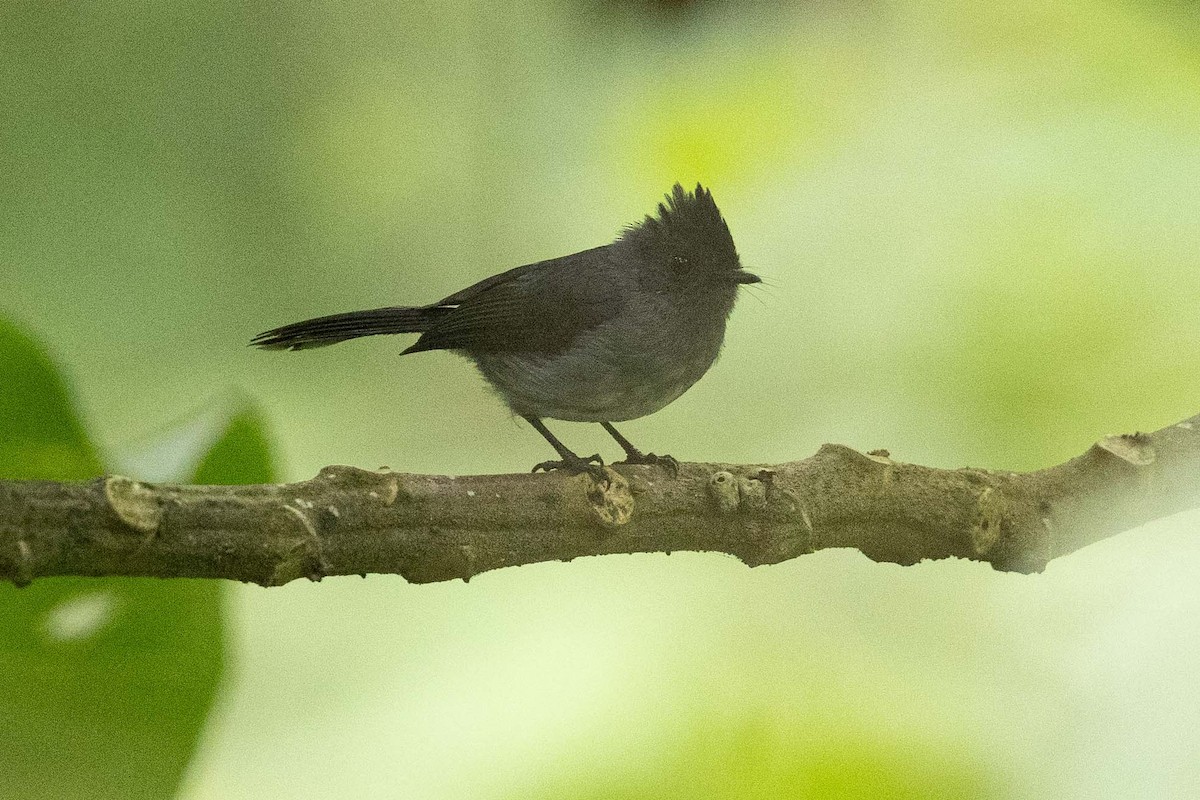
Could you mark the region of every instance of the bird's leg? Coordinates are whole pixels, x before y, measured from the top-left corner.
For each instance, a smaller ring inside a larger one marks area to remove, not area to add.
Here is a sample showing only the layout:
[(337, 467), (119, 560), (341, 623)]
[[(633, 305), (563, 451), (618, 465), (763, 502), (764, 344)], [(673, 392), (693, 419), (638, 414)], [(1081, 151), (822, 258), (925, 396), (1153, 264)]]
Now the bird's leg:
[(586, 458), (578, 456), (559, 441), (547, 428), (539, 418), (532, 416), (523, 416), (554, 448), (562, 460), (541, 462), (533, 467), (532, 472), (558, 470), (564, 470), (571, 473), (589, 472), (592, 476), (600, 480), (606, 479), (602, 460), (598, 453)]
[(662, 465), (674, 475), (678, 474), (679, 463), (673, 456), (667, 455), (660, 456), (653, 453), (644, 454), (630, 442), (609, 422), (600, 423), (604, 428), (617, 442), (625, 452), (626, 460), (621, 463), (630, 464)]

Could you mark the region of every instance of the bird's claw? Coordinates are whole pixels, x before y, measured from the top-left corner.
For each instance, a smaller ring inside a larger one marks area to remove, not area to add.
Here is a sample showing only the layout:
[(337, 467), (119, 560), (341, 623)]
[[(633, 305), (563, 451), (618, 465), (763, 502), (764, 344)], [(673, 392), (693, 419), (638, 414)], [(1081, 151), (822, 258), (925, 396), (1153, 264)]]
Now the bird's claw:
[(680, 465), (677, 459), (670, 455), (658, 455), (654, 453), (643, 454), (639, 452), (635, 454), (627, 454), (627, 458), (622, 462), (617, 463), (633, 465), (656, 465), (661, 466), (668, 470), (672, 477), (677, 477)]
[(577, 474), (588, 472), (594, 479), (608, 481), (604, 468), (604, 462), (598, 453), (585, 458), (573, 455), (565, 456), (562, 460), (554, 460), (542, 462), (534, 466), (530, 472), (561, 470), (571, 474)]

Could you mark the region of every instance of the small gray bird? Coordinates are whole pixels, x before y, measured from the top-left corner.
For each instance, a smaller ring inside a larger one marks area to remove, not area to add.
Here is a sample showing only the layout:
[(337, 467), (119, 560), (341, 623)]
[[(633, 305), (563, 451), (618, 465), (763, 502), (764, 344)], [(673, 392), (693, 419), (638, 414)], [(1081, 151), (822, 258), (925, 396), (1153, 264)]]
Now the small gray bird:
[(677, 183), (653, 216), (627, 228), (613, 243), (566, 256), (518, 267), (483, 280), (435, 303), (414, 307), (391, 307), (332, 315), (291, 324), (259, 334), (251, 343), (261, 348), (296, 350), (325, 346), (350, 339), (381, 334), (420, 333), (421, 337), (402, 354), (433, 350), (454, 350), (470, 358), (513, 411), (527, 420), (556, 450), (560, 460), (541, 462), (533, 470), (597, 471), (603, 463), (598, 454), (583, 459), (567, 448), (546, 427), (541, 418), (600, 423), (625, 451), (626, 463), (678, 465), (672, 457), (641, 452), (611, 424), (652, 414), (676, 399), (704, 375), (717, 358), (740, 285), (760, 282), (760, 277), (742, 270), (731, 234), (709, 191), (699, 185), (689, 194)]

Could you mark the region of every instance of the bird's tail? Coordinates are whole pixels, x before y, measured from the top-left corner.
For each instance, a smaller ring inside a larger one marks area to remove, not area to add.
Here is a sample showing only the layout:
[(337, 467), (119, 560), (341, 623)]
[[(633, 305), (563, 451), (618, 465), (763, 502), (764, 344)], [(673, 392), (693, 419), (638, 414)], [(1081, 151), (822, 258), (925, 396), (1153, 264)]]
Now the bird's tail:
[(434, 307), (390, 307), (330, 315), (290, 324), (258, 334), (251, 340), (251, 345), (264, 349), (283, 350), (297, 350), (321, 347), (356, 338), (375, 335), (424, 332), (445, 309)]

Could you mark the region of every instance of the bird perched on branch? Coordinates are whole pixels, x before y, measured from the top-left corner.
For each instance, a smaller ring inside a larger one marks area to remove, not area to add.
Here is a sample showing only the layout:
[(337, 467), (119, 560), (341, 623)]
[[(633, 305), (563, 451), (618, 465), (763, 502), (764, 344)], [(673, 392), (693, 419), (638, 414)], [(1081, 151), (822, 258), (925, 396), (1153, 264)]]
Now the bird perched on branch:
[(514, 412), (526, 419), (555, 449), (560, 459), (539, 463), (533, 470), (598, 471), (603, 464), (599, 454), (581, 458), (565, 446), (544, 426), (543, 418), (600, 423), (625, 451), (627, 463), (659, 463), (675, 469), (675, 459), (639, 451), (611, 423), (647, 416), (672, 402), (704, 375), (717, 358), (739, 286), (759, 282), (759, 277), (742, 269), (731, 235), (709, 191), (699, 185), (689, 193), (677, 183), (655, 214), (625, 229), (613, 243), (570, 255), (526, 265), (495, 275), (429, 305), (383, 308), (332, 315), (290, 324), (257, 335), (251, 344), (266, 349), (302, 350), (372, 335), (414, 333), (422, 334), (403, 354), (434, 350), (452, 350), (469, 357)]

